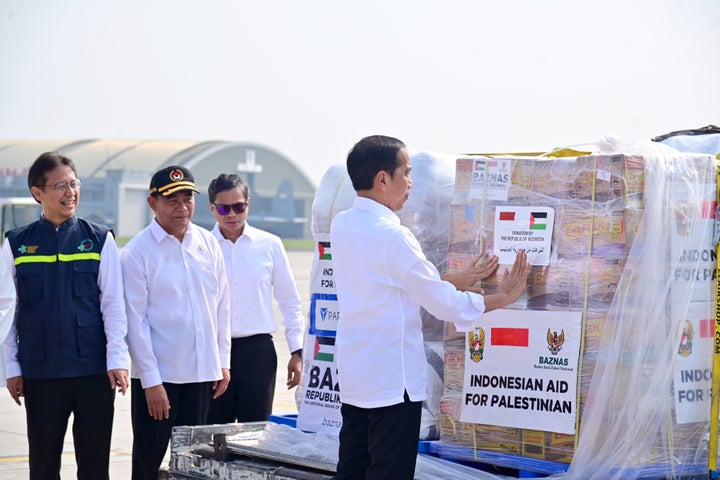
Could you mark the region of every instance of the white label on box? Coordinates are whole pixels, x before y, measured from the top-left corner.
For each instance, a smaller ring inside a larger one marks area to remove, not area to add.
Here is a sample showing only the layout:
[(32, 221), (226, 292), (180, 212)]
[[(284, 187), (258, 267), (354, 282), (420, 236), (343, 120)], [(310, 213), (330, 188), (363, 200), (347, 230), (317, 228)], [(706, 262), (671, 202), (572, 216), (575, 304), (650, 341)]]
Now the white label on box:
[(702, 302), (714, 300), (715, 276), (715, 249), (713, 243), (715, 204), (715, 186), (711, 184), (697, 184), (694, 192), (688, 192), (688, 188), (683, 182), (674, 182), (671, 189), (672, 195), (669, 202), (671, 228), (670, 249), (673, 286), (672, 284), (672, 303)]
[(511, 183), (511, 161), (506, 159), (475, 159), (472, 181), (471, 192), (471, 198), (499, 201), (507, 201), (509, 187)]
[(521, 249), (527, 253), (529, 264), (548, 266), (550, 257), (552, 234), (554, 222), (554, 208), (542, 206), (497, 206), (495, 214), (494, 245), (494, 254), (498, 256), (500, 264), (507, 265), (514, 263), (517, 251)]
[[(710, 397), (712, 382), (712, 360), (714, 329), (714, 304), (710, 302), (692, 302), (682, 305), (672, 304), (673, 324), (680, 324), (678, 337), (673, 345), (677, 345), (673, 376), (673, 387), (676, 422), (682, 424), (708, 421), (710, 409)], [(685, 312), (682, 306), (688, 307)]]
[(468, 333), (461, 407), (460, 421), (474, 423), (572, 434), (576, 432), (578, 367), (581, 336), (582, 312), (515, 310), (500, 309), (483, 315), (482, 326)]
[(597, 176), (596, 174), (597, 179), (602, 180), (609, 182), (610, 182), (612, 176), (610, 171), (599, 169), (597, 171)]

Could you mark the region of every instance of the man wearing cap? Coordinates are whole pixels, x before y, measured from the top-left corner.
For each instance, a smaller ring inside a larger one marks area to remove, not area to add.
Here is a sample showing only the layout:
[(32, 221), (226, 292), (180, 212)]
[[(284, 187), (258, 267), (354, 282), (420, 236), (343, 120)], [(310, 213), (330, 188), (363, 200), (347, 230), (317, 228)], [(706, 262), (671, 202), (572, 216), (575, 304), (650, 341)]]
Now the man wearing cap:
[(131, 407), (133, 429), (132, 480), (156, 479), (170, 439), (172, 427), (178, 425), (197, 425), (206, 423), (210, 402), (225, 392), (230, 376), (230, 298), (223, 256), (218, 243), (209, 231), (191, 223), (195, 206), (194, 192), (198, 192), (191, 172), (182, 166), (169, 166), (155, 173), (150, 182), (148, 203), (155, 214), (151, 224), (130, 240), (121, 253), (128, 325), (127, 339), (132, 362), (131, 377), (132, 394)]

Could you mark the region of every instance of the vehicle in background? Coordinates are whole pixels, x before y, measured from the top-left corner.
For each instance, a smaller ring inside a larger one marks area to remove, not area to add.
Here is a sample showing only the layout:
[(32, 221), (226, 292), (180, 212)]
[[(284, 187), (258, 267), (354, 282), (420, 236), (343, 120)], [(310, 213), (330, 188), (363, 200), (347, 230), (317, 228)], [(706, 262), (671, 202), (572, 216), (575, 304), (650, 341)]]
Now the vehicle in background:
[(282, 238), (303, 238), (304, 230), (307, 218), (298, 214), (298, 207), (293, 192), (292, 182), (288, 179), (284, 179), (279, 185), (276, 195), (271, 198), (262, 198), (250, 189), (251, 205), (248, 216), (248, 222), (255, 227), (272, 233)]
[(6, 232), (13, 229), (30, 223), (36, 220), (40, 217), (41, 207), (33, 198), (27, 197), (0, 197), (0, 245), (4, 241)]

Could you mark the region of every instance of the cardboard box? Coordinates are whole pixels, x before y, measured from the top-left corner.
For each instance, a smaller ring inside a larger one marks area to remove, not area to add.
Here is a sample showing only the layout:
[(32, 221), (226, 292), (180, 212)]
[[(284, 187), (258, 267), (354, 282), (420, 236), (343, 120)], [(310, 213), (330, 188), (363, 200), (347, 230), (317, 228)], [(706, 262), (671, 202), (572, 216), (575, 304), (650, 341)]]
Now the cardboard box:
[[(582, 413), (606, 321), (642, 211), (643, 166), (641, 157), (621, 155), (589, 155), (559, 159), (508, 157), (510, 180), (502, 192), (502, 185), (495, 184), (491, 195), (485, 197), (479, 181), (492, 167), (487, 160), (464, 158), (457, 161), (455, 201), (451, 208), (451, 227), (448, 246), (448, 271), (467, 268), (470, 257), (479, 253), (494, 253), (496, 209), (509, 206), (534, 206), (551, 207), (555, 213), (550, 257), (547, 265), (536, 265), (531, 268), (526, 296), (512, 307), (536, 310), (579, 311), (583, 316), (583, 351), (577, 380), (580, 403), (578, 411)], [(466, 350), (465, 337), (448, 326), (445, 330), (445, 387), (441, 409), (441, 441), (456, 445), (506, 453), (513, 451), (528, 457), (561, 462), (571, 462), (577, 438), (573, 435), (486, 425), (464, 424), (458, 421)], [(496, 276), (481, 282), (487, 294), (497, 291), (498, 280)]]

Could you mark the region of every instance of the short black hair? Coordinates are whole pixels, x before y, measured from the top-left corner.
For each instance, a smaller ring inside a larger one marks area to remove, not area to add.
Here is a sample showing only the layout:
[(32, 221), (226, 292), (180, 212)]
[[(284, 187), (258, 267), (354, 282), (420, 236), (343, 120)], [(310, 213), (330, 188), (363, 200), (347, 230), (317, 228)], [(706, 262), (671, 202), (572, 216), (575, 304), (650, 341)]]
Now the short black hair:
[(56, 152), (46, 152), (42, 154), (34, 161), (29, 170), (27, 180), (29, 190), (34, 186), (40, 187), (46, 184), (47, 178), (46, 173), (60, 166), (66, 166), (70, 168), (77, 177), (76, 168), (74, 162), (69, 158)]
[(379, 171), (386, 171), (392, 176), (397, 165), (397, 155), (400, 150), (406, 148), (405, 144), (396, 138), (380, 135), (372, 135), (364, 138), (354, 145), (347, 157), (346, 166), (355, 191), (368, 190), (372, 189), (374, 178)]
[(242, 177), (236, 174), (227, 174), (223, 173), (211, 181), (208, 188), (208, 195), (210, 203), (214, 203), (216, 198), (217, 193), (224, 191), (233, 189), (237, 187), (240, 187), (242, 193), (247, 201), (249, 188), (248, 186)]

